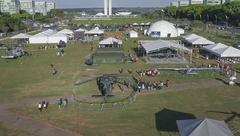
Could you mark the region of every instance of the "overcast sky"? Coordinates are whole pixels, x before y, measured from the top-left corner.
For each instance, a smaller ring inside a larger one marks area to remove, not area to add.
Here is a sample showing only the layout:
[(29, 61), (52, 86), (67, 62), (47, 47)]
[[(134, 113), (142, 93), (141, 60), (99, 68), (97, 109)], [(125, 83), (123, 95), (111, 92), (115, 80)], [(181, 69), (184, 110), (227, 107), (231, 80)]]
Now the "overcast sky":
[[(170, 1), (175, 1), (173, 0), (112, 0), (113, 6), (114, 7), (163, 7), (168, 6), (170, 5)], [(47, 1), (52, 1), (56, 3), (57, 8), (90, 8), (103, 7), (104, 0), (49, 0)]]

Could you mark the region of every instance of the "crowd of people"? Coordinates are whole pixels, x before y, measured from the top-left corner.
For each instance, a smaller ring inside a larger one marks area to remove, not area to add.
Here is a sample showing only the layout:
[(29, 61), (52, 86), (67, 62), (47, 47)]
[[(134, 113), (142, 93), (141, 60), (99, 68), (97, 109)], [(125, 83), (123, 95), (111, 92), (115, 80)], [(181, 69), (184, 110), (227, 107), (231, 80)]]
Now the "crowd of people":
[(164, 86), (169, 87), (170, 81), (171, 80), (166, 80), (165, 83), (161, 81), (157, 82), (153, 82), (139, 81), (137, 86), (138, 92), (145, 91), (150, 91), (159, 90), (163, 88)]

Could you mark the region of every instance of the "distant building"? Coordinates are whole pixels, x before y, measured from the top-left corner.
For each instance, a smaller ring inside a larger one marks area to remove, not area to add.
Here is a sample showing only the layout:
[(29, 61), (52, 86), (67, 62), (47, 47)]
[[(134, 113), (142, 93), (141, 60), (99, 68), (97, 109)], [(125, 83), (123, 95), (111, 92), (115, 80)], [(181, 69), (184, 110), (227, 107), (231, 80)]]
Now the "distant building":
[(205, 4), (208, 5), (217, 5), (222, 4), (222, 0), (205, 0)]
[(15, 14), (19, 13), (20, 5), (19, 1), (17, 0), (0, 0), (0, 12), (4, 13)]
[(189, 1), (178, 1), (178, 5), (181, 6), (189, 6), (190, 5)]
[(174, 7), (179, 7), (179, 1), (175, 2), (177, 1), (173, 2), (171, 2), (170, 5), (171, 7), (176, 6)]
[(47, 12), (50, 12), (51, 10), (56, 8), (56, 6), (54, 2), (47, 2), (46, 5), (47, 8)]
[(198, 4), (204, 4), (204, 0), (189, 0), (189, 4), (191, 5)]
[(46, 1), (35, 1), (35, 13), (40, 13), (44, 15), (47, 15), (47, 6)]
[(20, 9), (25, 11), (29, 13), (30, 14), (35, 14), (35, 1), (31, 0), (20, 0)]

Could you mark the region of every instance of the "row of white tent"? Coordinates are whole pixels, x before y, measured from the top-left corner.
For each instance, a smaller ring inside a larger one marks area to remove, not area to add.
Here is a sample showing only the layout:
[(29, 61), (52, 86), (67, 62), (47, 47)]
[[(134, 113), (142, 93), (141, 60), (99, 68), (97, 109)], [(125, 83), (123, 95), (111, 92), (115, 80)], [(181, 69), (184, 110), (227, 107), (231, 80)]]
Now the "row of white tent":
[[(30, 44), (50, 44), (59, 43), (60, 41), (64, 41), (66, 43), (71, 39), (74, 37), (74, 31), (68, 29), (64, 29), (60, 31), (52, 30), (53, 29), (49, 29), (45, 31), (43, 31), (34, 35), (30, 35), (25, 33), (21, 33), (10, 38), (13, 39), (23, 39), (27, 40)], [(87, 35), (102, 35), (104, 34), (104, 30), (102, 30), (97, 27), (91, 30), (81, 29), (81, 28), (75, 31), (81, 31), (85, 33)]]
[(201, 36), (195, 34), (191, 34), (186, 36), (181, 36), (184, 38), (185, 42), (186, 42), (192, 45), (199, 45), (203, 46), (208, 45), (215, 44), (215, 43)]
[(44, 44), (59, 43), (61, 41), (65, 41), (63, 42), (67, 43), (69, 39), (73, 37), (73, 32), (70, 30), (66, 29), (60, 30), (62, 31), (57, 31), (50, 29), (47, 30), (34, 35), (30, 35), (25, 33), (21, 33), (10, 38), (13, 39), (22, 39), (29, 40), (27, 41), (31, 44)]
[(203, 49), (215, 55), (220, 58), (240, 58), (240, 50), (236, 48), (229, 46), (226, 45), (221, 43), (216, 43), (218, 44), (213, 44), (206, 46), (203, 47)]

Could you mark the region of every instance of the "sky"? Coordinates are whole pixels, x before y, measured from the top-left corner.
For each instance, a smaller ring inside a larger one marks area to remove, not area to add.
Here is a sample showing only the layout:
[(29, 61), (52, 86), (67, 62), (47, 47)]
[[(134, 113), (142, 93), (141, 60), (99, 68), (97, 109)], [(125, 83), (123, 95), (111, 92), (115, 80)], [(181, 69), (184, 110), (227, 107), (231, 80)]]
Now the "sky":
[[(113, 6), (114, 7), (163, 7), (168, 6), (170, 5), (170, 1), (174, 1), (172, 0), (112, 0)], [(47, 1), (52, 1), (56, 3), (57, 8), (102, 8), (103, 6), (104, 0), (49, 0)]]

